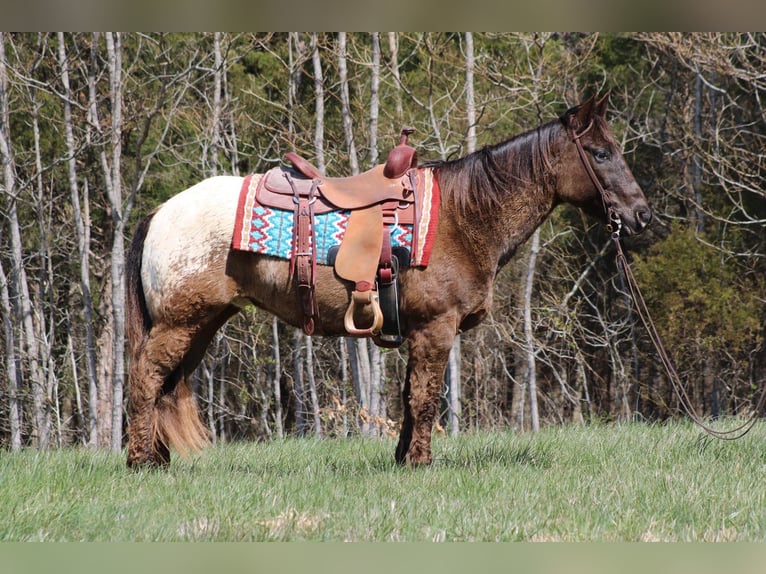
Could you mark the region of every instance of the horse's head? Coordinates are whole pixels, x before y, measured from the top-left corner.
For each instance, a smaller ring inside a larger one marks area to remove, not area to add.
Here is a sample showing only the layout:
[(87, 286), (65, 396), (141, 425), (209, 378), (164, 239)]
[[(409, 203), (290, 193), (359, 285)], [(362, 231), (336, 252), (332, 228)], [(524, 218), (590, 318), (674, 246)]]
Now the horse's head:
[(565, 154), (566, 160), (561, 163), (559, 198), (580, 208), (604, 221), (618, 218), (627, 233), (639, 233), (647, 226), (653, 216), (645, 196), (626, 163), (605, 119), (608, 95), (597, 101), (592, 97), (584, 103), (566, 112), (561, 119), (568, 137)]

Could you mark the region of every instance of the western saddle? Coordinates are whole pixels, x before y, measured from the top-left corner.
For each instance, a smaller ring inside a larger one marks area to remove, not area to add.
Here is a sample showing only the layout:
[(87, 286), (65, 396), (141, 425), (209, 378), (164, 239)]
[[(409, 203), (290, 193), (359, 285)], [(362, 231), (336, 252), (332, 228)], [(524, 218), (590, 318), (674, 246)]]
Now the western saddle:
[[(317, 262), (313, 239), (314, 215), (340, 210), (349, 212), (345, 233), (334, 260), (334, 269), (338, 276), (355, 284), (344, 320), (345, 329), (352, 336), (373, 336), (377, 344), (383, 346), (398, 346), (401, 342), (398, 320), (398, 290), (397, 277), (399, 263), (391, 248), (391, 226), (397, 223), (414, 224), (417, 220), (419, 207), (415, 201), (417, 156), (416, 150), (408, 144), (408, 136), (415, 131), (411, 128), (403, 128), (399, 143), (389, 153), (386, 162), (358, 175), (338, 178), (326, 177), (308, 161), (293, 152), (285, 154), (293, 168), (278, 167), (267, 171), (256, 193), (256, 200), (264, 206), (294, 212), (291, 275), (296, 277), (299, 304), (303, 315), (303, 329), (309, 335), (313, 333), (318, 312), (315, 294)], [(372, 319), (368, 326), (358, 327), (356, 321), (365, 310), (371, 311)], [(385, 300), (385, 311), (380, 308), (381, 292)]]

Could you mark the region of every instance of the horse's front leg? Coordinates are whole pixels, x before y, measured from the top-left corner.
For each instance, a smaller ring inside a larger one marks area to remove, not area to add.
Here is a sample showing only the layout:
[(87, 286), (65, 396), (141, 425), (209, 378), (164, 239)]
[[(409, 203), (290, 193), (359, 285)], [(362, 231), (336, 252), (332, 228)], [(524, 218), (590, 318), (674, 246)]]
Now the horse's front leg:
[(440, 395), (449, 354), (456, 334), (455, 320), (445, 320), (433, 322), (409, 335), (409, 353), (406, 378), (402, 394), (403, 398), (404, 414), (400, 437), (395, 456), (397, 462), (411, 466), (429, 465), (432, 461), (431, 444), (432, 428), (440, 407)]

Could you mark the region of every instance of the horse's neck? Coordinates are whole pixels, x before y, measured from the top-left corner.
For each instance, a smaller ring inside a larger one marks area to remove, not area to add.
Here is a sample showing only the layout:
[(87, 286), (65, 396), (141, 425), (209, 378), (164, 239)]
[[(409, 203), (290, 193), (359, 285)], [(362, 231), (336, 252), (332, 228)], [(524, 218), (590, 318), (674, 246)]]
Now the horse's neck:
[(555, 206), (554, 193), (544, 185), (530, 184), (506, 193), (498, 205), (492, 208), (484, 207), (461, 212), (456, 209), (449, 210), (450, 214), (455, 220), (454, 228), (459, 232), (461, 242), (474, 254), (474, 264), (492, 276), (511, 259), (516, 252), (545, 220)]
[[(513, 256), (519, 247), (533, 234), (555, 207), (557, 170), (555, 156), (560, 153), (561, 132), (559, 123), (553, 122), (515, 137), (504, 143), (482, 150), (450, 165), (450, 185), (469, 189), (452, 189), (448, 194), (452, 199), (457, 228), (463, 233), (463, 238), (473, 252), (481, 255), (479, 264), (489, 268), (493, 274)], [(489, 170), (475, 180), (468, 180), (478, 167)]]
[(541, 191), (535, 186), (529, 186), (515, 195), (504, 207), (500, 223), (502, 230), (499, 234), (499, 244), (497, 265), (498, 269), (507, 263), (514, 255), (519, 247), (525, 243), (550, 214), (556, 205), (551, 190)]

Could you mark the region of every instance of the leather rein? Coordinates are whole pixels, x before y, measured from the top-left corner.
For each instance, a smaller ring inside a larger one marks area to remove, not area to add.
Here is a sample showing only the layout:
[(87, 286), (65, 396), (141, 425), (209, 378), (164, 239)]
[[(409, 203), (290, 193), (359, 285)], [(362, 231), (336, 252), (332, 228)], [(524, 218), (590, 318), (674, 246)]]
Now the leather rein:
[(722, 440), (735, 440), (744, 436), (751, 430), (766, 402), (766, 385), (763, 389), (753, 412), (745, 422), (729, 430), (721, 430), (715, 429), (706, 424), (698, 414), (680, 379), (657, 330), (621, 245), (620, 238), (622, 223), (619, 216), (611, 205), (605, 189), (596, 174), (588, 158), (580, 140), (595, 125), (592, 119), (588, 126), (579, 133), (573, 131), (573, 139), (582, 163), (590, 179), (600, 194), (608, 220), (607, 226), (616, 249), (616, 264), (622, 272), (630, 289), (631, 297), (640, 318), (656, 350), (668, 376), (675, 394), (685, 413), (708, 434)]

